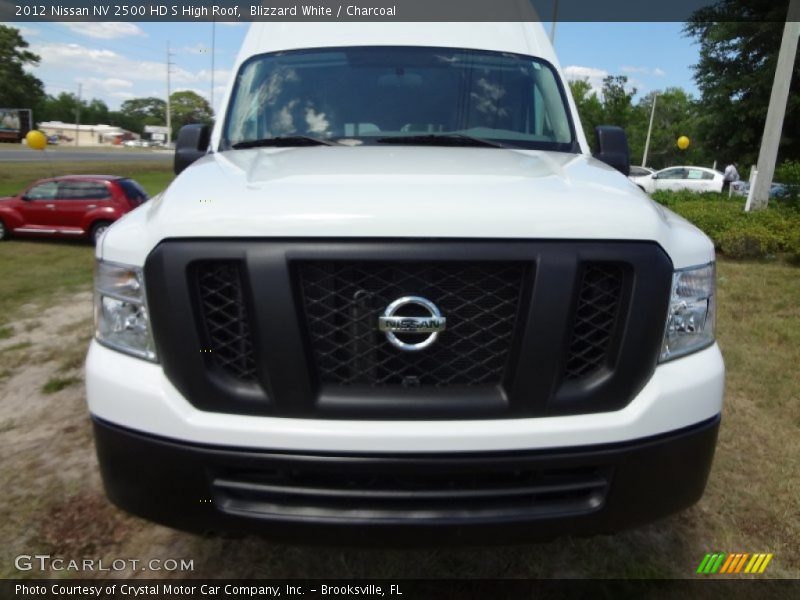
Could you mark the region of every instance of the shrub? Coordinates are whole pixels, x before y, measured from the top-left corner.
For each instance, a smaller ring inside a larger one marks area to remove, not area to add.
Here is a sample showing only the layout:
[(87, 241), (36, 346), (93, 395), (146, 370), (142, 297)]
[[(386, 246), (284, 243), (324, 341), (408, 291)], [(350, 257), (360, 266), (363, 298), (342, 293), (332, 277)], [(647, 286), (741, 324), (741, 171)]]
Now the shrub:
[(792, 261), (800, 263), (800, 209), (783, 203), (770, 202), (768, 209), (744, 213), (744, 199), (740, 196), (729, 199), (726, 194), (712, 193), (698, 194), (686, 191), (674, 192), (659, 191), (653, 194), (653, 199), (692, 222), (710, 237), (719, 251), (729, 257), (738, 259), (761, 258), (777, 254), (787, 254)]
[(760, 258), (774, 254), (780, 250), (782, 246), (780, 238), (763, 225), (752, 224), (744, 226), (738, 225), (723, 232), (715, 243), (725, 256), (736, 259), (747, 259)]
[(794, 186), (800, 185), (800, 161), (791, 161), (787, 160), (776, 167), (775, 172), (774, 181)]

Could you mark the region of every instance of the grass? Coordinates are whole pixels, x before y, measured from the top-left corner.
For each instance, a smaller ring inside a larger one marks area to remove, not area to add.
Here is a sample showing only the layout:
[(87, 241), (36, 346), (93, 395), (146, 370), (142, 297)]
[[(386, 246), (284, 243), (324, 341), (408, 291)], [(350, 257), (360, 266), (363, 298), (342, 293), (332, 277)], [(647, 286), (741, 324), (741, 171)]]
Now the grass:
[(173, 178), (172, 165), (170, 161), (126, 161), (112, 162), (76, 161), (72, 162), (48, 161), (44, 159), (28, 162), (0, 162), (0, 196), (15, 195), (29, 184), (38, 179), (69, 174), (106, 174), (130, 177), (138, 181), (150, 195), (154, 195), (166, 187)]
[(47, 394), (52, 394), (60, 391), (70, 386), (80, 383), (82, 379), (75, 377), (61, 377), (57, 376), (49, 379), (41, 388), (42, 393)]
[(0, 295), (0, 326), (7, 327), (6, 323), (26, 304), (34, 302), (45, 307), (52, 298), (65, 292), (73, 292), (89, 288), (92, 282), (94, 263), (94, 249), (88, 244), (73, 241), (65, 242), (50, 240), (34, 240), (30, 241), (13, 240), (0, 243), (0, 279), (4, 291)]

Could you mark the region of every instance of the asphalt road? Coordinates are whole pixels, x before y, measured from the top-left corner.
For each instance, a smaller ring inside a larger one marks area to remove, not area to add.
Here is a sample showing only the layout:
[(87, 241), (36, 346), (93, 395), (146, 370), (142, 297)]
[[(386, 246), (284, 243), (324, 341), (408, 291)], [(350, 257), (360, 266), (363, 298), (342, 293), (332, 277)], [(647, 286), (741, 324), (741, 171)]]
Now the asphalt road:
[[(79, 148), (74, 150), (69, 149), (47, 150), (42, 151), (51, 162), (95, 161), (99, 162), (154, 161), (172, 161), (174, 154), (170, 151), (141, 151), (113, 150), (83, 150)], [(43, 159), (42, 153), (24, 147), (4, 148), (0, 147), (0, 163), (9, 162), (28, 162)]]

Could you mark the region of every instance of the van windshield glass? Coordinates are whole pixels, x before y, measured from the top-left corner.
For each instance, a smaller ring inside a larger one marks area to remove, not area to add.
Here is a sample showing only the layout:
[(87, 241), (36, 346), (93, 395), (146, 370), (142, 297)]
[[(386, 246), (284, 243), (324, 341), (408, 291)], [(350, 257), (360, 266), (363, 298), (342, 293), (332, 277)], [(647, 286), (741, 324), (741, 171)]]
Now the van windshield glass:
[(498, 142), (500, 146), (566, 151), (575, 151), (573, 131), (563, 91), (553, 68), (547, 62), (515, 54), (476, 50), (418, 47), (358, 47), (288, 51), (255, 56), (243, 65), (236, 79), (222, 138), (222, 150), (244, 142), (303, 135), (358, 144), (429, 143), (432, 136), (454, 134)]

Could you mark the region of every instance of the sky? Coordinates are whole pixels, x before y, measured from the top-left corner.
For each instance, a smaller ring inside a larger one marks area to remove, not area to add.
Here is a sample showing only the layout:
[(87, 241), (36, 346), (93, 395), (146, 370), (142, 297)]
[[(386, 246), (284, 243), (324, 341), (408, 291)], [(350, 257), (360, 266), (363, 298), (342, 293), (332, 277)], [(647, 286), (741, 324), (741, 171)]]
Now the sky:
[[(77, 93), (80, 83), (83, 99), (99, 98), (115, 111), (126, 99), (149, 96), (165, 97), (167, 48), (169, 42), (172, 64), (171, 91), (192, 90), (209, 99), (212, 93), (211, 44), (212, 23), (74, 23), (40, 22), (9, 24), (20, 29), (32, 50), (41, 57), (41, 65), (30, 70), (44, 82), (47, 93), (55, 95), (61, 92)], [(555, 35), (555, 49), (567, 78), (587, 78), (597, 91), (607, 74), (628, 76), (630, 85), (642, 94), (672, 86), (679, 86), (696, 95), (690, 67), (698, 59), (698, 49), (692, 40), (683, 36), (681, 23), (557, 23)], [(249, 25), (245, 23), (216, 23), (215, 40), (213, 90), (215, 109), (220, 103), (239, 47)]]

